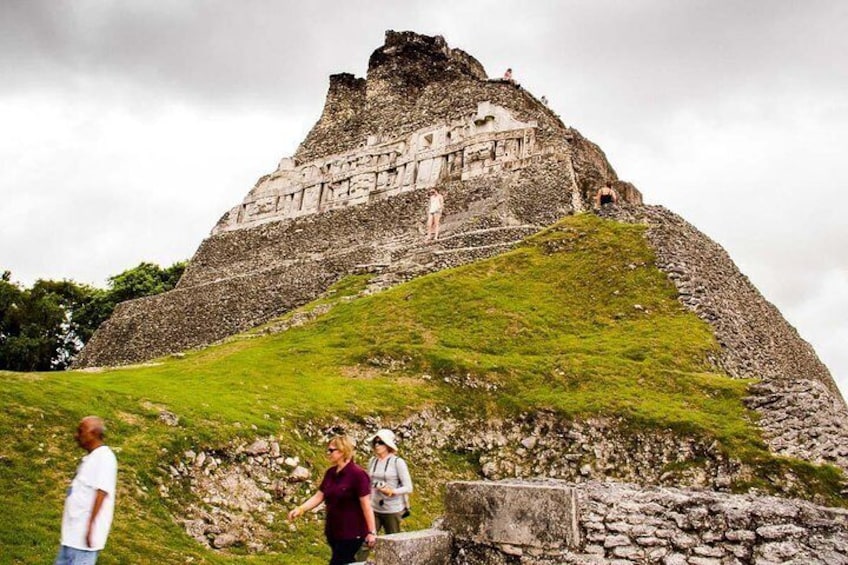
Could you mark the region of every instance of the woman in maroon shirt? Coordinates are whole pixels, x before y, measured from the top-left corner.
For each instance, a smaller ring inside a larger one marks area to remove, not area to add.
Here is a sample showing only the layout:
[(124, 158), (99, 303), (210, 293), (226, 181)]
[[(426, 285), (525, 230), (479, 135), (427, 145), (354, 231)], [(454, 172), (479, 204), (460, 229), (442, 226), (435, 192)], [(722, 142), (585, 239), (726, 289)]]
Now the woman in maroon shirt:
[(371, 485), (367, 473), (352, 461), (354, 448), (350, 439), (346, 436), (336, 436), (330, 440), (327, 450), (328, 458), (333, 466), (326, 471), (318, 491), (309, 499), (287, 514), (290, 521), (324, 502), (326, 506), (325, 533), (332, 552), (330, 565), (340, 565), (354, 562), (356, 553), (364, 542), (372, 548), (376, 541), (375, 521), (370, 502)]

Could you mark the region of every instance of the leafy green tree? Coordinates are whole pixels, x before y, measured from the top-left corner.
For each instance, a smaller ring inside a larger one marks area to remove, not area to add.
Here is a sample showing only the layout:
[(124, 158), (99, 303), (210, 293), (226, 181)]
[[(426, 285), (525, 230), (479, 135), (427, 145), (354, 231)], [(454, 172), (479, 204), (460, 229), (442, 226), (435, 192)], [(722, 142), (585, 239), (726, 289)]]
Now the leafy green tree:
[(174, 288), (185, 269), (186, 262), (176, 263), (169, 268), (163, 269), (154, 263), (142, 262), (136, 267), (109, 278), (109, 290), (110, 298), (116, 303), (145, 296), (158, 294)]
[(4, 278), (0, 283), (0, 368), (23, 371), (39, 371), (65, 368), (83, 345), (78, 338), (71, 316), (78, 305), (87, 300), (91, 288), (68, 281), (53, 281), (39, 280), (29, 289), (24, 289)]
[(66, 280), (62, 281), (37, 280), (29, 290), (11, 281), (11, 273), (4, 270), (0, 276), (0, 369), (23, 371), (41, 371), (67, 368), (101, 323), (109, 317), (119, 302), (165, 292), (175, 287), (186, 267), (186, 262), (179, 262), (164, 269), (155, 264), (143, 262), (136, 267), (109, 278), (109, 288), (104, 290)]

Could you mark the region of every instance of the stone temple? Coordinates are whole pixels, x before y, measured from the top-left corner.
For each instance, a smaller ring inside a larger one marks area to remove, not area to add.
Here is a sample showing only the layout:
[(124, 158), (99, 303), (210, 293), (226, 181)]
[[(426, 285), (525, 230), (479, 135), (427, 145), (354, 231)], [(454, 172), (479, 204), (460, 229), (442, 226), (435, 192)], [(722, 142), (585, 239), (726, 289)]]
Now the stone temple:
[[(711, 325), (722, 350), (714, 363), (733, 377), (758, 377), (747, 403), (759, 413), (763, 435), (773, 452), (848, 470), (848, 410), (832, 378), (811, 348), (744, 276), (722, 248), (678, 216), (661, 207), (644, 205), (636, 187), (619, 179), (601, 151), (533, 95), (512, 81), (489, 78), (479, 61), (440, 38), (388, 30), (384, 44), (372, 53), (365, 79), (344, 73), (332, 75), (322, 115), (293, 156), (282, 158), (276, 170), (260, 178), (246, 196), (223, 215), (192, 258), (176, 289), (166, 293), (122, 303), (89, 341), (76, 362), (77, 367), (131, 364), (209, 344), (266, 322), (312, 300), (341, 278), (358, 271), (376, 273), (370, 284), (379, 289), (424, 274), (497, 254), (561, 217), (590, 209), (597, 190), (606, 184), (619, 193), (619, 203), (600, 213), (623, 222), (647, 224), (646, 236), (661, 269), (677, 287), (681, 303)], [(441, 238), (434, 244), (423, 243), (428, 188), (437, 186), (447, 197)]]
[[(462, 50), (450, 48), (443, 38), (388, 31), (385, 44), (371, 55), (366, 79), (344, 74), (332, 75), (322, 115), (293, 156), (282, 158), (276, 170), (260, 178), (243, 200), (224, 214), (192, 259), (175, 291), (123, 303), (90, 341), (76, 362), (78, 367), (134, 363), (214, 342), (267, 321), (312, 300), (343, 276), (365, 269), (381, 273), (375, 284), (387, 285), (420, 274), (495, 254), (560, 217), (586, 209), (600, 185), (609, 184), (629, 203), (641, 204), (641, 195), (632, 185), (619, 181), (600, 149), (571, 128), (531, 94), (513, 82), (489, 79), (480, 63)], [(447, 206), (440, 245), (422, 245), (428, 188), (438, 186), (446, 194)]]

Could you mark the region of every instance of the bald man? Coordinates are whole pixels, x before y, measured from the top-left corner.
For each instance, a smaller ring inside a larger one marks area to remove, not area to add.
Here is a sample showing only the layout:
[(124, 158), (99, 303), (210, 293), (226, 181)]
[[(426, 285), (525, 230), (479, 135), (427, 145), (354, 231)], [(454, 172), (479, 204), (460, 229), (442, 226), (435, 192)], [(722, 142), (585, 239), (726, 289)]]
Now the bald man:
[(116, 493), (117, 469), (116, 457), (110, 448), (104, 444), (105, 427), (103, 421), (95, 416), (88, 416), (79, 423), (75, 437), (78, 444), (89, 453), (82, 460), (66, 496), (62, 522), (61, 537), (61, 546), (54, 565), (94, 565), (100, 552), (105, 546), (113, 517)]

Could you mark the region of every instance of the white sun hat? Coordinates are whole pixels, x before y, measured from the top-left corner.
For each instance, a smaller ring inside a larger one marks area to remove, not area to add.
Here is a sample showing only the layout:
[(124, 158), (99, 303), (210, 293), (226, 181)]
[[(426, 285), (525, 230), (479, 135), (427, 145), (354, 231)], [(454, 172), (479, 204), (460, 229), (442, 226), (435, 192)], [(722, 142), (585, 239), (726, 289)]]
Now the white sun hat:
[(388, 429), (380, 429), (369, 439), (369, 443), (373, 443), (374, 440), (379, 438), (383, 443), (393, 451), (397, 451), (396, 441), (394, 432)]

